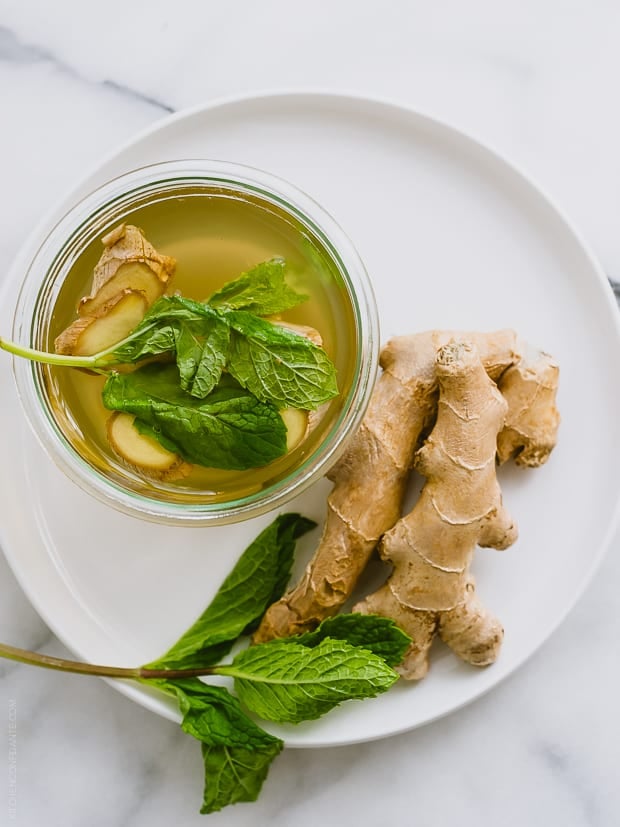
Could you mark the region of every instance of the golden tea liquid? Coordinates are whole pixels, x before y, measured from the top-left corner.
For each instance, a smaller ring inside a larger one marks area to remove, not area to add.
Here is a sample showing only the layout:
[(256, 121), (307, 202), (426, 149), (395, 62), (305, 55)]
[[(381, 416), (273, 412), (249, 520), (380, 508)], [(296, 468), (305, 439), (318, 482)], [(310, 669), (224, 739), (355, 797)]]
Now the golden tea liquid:
[[(223, 285), (260, 262), (277, 256), (285, 259), (288, 266), (287, 282), (295, 289), (309, 296), (308, 300), (280, 316), (285, 321), (312, 326), (320, 332), (327, 353), (336, 365), (340, 395), (329, 403), (317, 426), (296, 449), (267, 466), (246, 471), (226, 471), (195, 466), (189, 476), (177, 482), (163, 483), (140, 477), (116, 458), (106, 439), (106, 423), (111, 413), (102, 406), (101, 391), (106, 378), (71, 368), (44, 368), (46, 386), (57, 421), (68, 440), (87, 461), (123, 485), (148, 496), (169, 500), (227, 501), (246, 496), (286, 476), (309, 456), (336, 422), (353, 381), (356, 363), (356, 331), (351, 301), (337, 268), (321, 241), (283, 209), (257, 196), (220, 188), (194, 187), (160, 194), (157, 201), (139, 207), (116, 219), (109, 229), (122, 221), (139, 226), (158, 252), (175, 257), (178, 265), (168, 290), (202, 301)], [(92, 241), (71, 267), (55, 302), (46, 346), (52, 350), (54, 338), (75, 319), (78, 300), (90, 292), (93, 270), (104, 248), (99, 239)]]

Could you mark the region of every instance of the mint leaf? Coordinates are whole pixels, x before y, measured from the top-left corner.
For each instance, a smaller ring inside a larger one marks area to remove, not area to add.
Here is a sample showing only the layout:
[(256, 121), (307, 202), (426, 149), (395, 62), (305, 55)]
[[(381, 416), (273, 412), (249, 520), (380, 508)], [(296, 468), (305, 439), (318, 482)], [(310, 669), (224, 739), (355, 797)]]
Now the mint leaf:
[(224, 314), (227, 323), (231, 328), (230, 348), (228, 362), (228, 370), (240, 383), (262, 401), (270, 401), (279, 408), (292, 407), (311, 411), (338, 394), (335, 367), (323, 349), (313, 343), (305, 337), (275, 325), (243, 311), (229, 311)]
[(248, 633), (255, 627), (269, 605), (281, 596), (289, 580), (297, 539), (316, 526), (314, 522), (294, 513), (279, 515), (246, 549), (231, 572), (226, 578), (208, 607), (198, 619), (163, 657), (148, 665), (148, 668), (188, 669), (212, 665), (230, 650), (232, 644), (242, 633)]
[(102, 393), (103, 402), (106, 408), (134, 414), (138, 419), (152, 427), (155, 435), (161, 434), (168, 443), (175, 445), (179, 454), (186, 460), (203, 466), (237, 470), (245, 470), (267, 464), (286, 452), (286, 428), (276, 409), (272, 406), (261, 402), (252, 394), (226, 379), (206, 399), (196, 399), (180, 389), (178, 369), (173, 365), (149, 364), (131, 373), (123, 374), (113, 373), (108, 377)]
[(154, 303), (141, 322), (132, 332), (126, 341), (113, 351), (112, 356), (118, 361), (124, 363), (134, 363), (148, 357), (168, 353), (175, 354), (182, 388), (198, 398), (205, 398), (219, 382), (228, 355), (229, 328), (216, 311), (206, 304), (178, 296), (163, 296)]
[(220, 810), (227, 805), (243, 802), (251, 802), (257, 799), (272, 762), (282, 749), (282, 742), (277, 742), (269, 747), (253, 750), (236, 747), (202, 745), (205, 779), (202, 814), (209, 814)]
[[(208, 331), (203, 343), (203, 349), (192, 379), (188, 384), (188, 389), (192, 396), (199, 398), (204, 398), (217, 386), (227, 361), (230, 335), (229, 328), (219, 319), (217, 324), (213, 324)], [(177, 362), (182, 356), (182, 352), (177, 350)]]
[(282, 312), (296, 306), (306, 300), (308, 296), (299, 294), (285, 283), (286, 264), (283, 259), (276, 258), (257, 265), (234, 280), (227, 283), (209, 298), (208, 304), (221, 310), (243, 310), (258, 316), (266, 316)]
[(196, 398), (203, 399), (216, 387), (220, 379), (227, 360), (230, 334), (228, 326), (218, 317), (209, 318), (205, 317), (200, 326), (187, 324), (180, 327), (176, 336), (176, 359), (181, 381), (181, 387)]
[(236, 692), (242, 704), (262, 718), (273, 721), (295, 723), (318, 718), (345, 700), (369, 698), (385, 691), (398, 679), (398, 674), (379, 657), (368, 650), (352, 646), (345, 641), (325, 639), (313, 648), (290, 642), (277, 641), (256, 645), (239, 653), (230, 665), (215, 667), (214, 673), (233, 677)]
[(183, 718), (181, 726), (186, 733), (212, 746), (230, 746), (254, 749), (270, 746), (278, 739), (263, 730), (244, 713), (237, 699), (224, 687), (207, 684), (196, 678), (148, 681), (149, 685), (154, 685), (163, 691), (176, 697)]
[(225, 688), (208, 685), (197, 679), (185, 679), (172, 681), (148, 681), (165, 692), (177, 698), (183, 719), (181, 725), (183, 730), (201, 742), (205, 773), (205, 782), (202, 813), (215, 812), (230, 804), (256, 800), (272, 761), (283, 748), (282, 741), (261, 729), (243, 712), (238, 701)]
[(390, 666), (395, 666), (401, 663), (405, 652), (412, 642), (410, 637), (396, 625), (394, 621), (378, 615), (366, 615), (357, 613), (339, 615), (323, 620), (317, 629), (294, 637), (282, 639), (282, 642), (293, 642), (309, 647), (314, 647), (327, 638), (343, 640), (354, 646), (361, 647), (370, 651), (382, 658)]

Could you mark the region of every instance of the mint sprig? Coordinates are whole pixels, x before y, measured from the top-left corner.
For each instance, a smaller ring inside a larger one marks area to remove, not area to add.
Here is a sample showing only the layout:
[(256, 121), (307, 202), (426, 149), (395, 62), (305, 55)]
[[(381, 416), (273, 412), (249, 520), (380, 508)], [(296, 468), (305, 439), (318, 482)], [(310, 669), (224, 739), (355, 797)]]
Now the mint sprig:
[[(315, 631), (292, 638), (256, 645), (237, 654), (230, 665), (213, 666), (209, 673), (232, 677), (239, 700), (250, 712), (270, 721), (294, 723), (317, 718), (346, 700), (369, 698), (386, 691), (399, 677), (391, 667), (399, 662), (412, 640), (389, 619), (376, 616), (356, 614), (325, 619)], [(148, 665), (147, 669), (189, 669), (215, 663), (240, 635), (252, 631), (268, 606), (283, 594), (290, 576), (296, 540), (316, 526), (313, 522), (297, 514), (284, 514), (277, 517), (248, 547), (201, 616), (162, 657)], [(198, 680), (189, 683), (176, 680), (166, 682), (179, 698), (184, 730), (201, 740), (205, 774), (203, 813), (212, 812), (235, 802), (256, 800), (270, 765), (283, 746), (281, 741), (269, 735), (265, 743), (245, 720), (237, 699), (231, 707), (221, 694), (216, 700), (209, 687)], [(222, 709), (228, 717), (234, 714), (234, 733), (223, 735)], [(212, 733), (217, 725), (219, 740)], [(248, 741), (240, 746), (238, 737)]]
[[(399, 677), (389, 664), (395, 665), (411, 640), (389, 620), (377, 616), (357, 614), (327, 619), (315, 631), (293, 638), (260, 644), (240, 651), (229, 664), (213, 665), (240, 635), (252, 629), (268, 605), (280, 596), (288, 579), (295, 542), (315, 524), (297, 514), (282, 514), (248, 547), (203, 614), (161, 658), (144, 667), (130, 668), (99, 666), (61, 659), (0, 644), (0, 656), (52, 669), (146, 682), (176, 699), (181, 713), (183, 730), (200, 741), (205, 773), (205, 786), (201, 813), (211, 813), (236, 802), (256, 800), (270, 766), (284, 745), (280, 739), (264, 731), (244, 710), (270, 721), (294, 723), (319, 717), (346, 700), (369, 698), (386, 691)], [(237, 698), (222, 686), (209, 685), (198, 679), (199, 674), (232, 677)]]

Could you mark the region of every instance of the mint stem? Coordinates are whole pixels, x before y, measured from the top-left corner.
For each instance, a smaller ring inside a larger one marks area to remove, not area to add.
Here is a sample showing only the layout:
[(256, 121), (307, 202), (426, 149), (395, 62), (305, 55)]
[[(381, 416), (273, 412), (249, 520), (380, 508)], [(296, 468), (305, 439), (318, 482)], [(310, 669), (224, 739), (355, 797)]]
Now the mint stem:
[(89, 368), (96, 367), (101, 354), (96, 354), (93, 356), (72, 356), (41, 351), (26, 347), (5, 339), (0, 338), (0, 349), (4, 350), (14, 355), (34, 361), (52, 365), (76, 367), (85, 367)]
[(92, 370), (113, 368), (122, 362), (114, 361), (108, 358), (115, 350), (135, 338), (142, 331), (134, 332), (98, 353), (87, 356), (75, 356), (42, 351), (18, 344), (9, 340), (0, 337), (0, 349), (20, 357), (33, 361), (55, 366), (63, 366), (77, 368), (88, 368)]
[(143, 680), (188, 678), (214, 674), (217, 668), (209, 667), (186, 669), (152, 669), (140, 667), (134, 668), (124, 668), (90, 664), (47, 655), (11, 646), (7, 644), (0, 643), (0, 657), (18, 662), (43, 668), (71, 673), (112, 678)]

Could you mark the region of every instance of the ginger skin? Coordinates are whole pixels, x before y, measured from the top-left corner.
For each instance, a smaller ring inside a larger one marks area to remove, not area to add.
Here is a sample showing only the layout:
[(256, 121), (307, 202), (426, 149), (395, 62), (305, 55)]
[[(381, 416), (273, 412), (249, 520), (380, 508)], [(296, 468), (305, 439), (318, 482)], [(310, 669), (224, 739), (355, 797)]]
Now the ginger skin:
[(560, 416), (555, 404), (559, 378), (559, 367), (552, 357), (541, 351), (527, 351), (520, 361), (505, 372), (500, 379), (499, 388), (508, 403), (508, 412), (504, 429), (499, 433), (497, 446), (498, 462), (503, 463), (513, 458), (518, 466), (537, 467), (546, 462), (556, 442)]
[(118, 294), (127, 289), (143, 292), (148, 307), (164, 293), (175, 271), (176, 259), (159, 253), (147, 239), (139, 228), (128, 224), (121, 224), (105, 235), (102, 239), (104, 250), (94, 270), (90, 295), (83, 297), (79, 304), (78, 311), (80, 316), (91, 316), (101, 307)]
[(337, 613), (350, 596), (380, 537), (398, 521), (414, 455), (425, 431), (432, 425), (437, 399), (436, 356), (438, 349), (453, 339), (466, 339), (477, 347), (486, 370), (492, 379), (498, 379), (506, 369), (517, 362), (519, 357), (515, 332), (507, 330), (485, 334), (433, 331), (394, 338), (383, 348), (381, 356), (382, 375), (378, 381), (365, 418), (348, 451), (328, 476), (335, 482), (329, 498), (326, 522), (319, 546), (300, 583), (269, 608), (254, 636), (256, 642), (297, 634), (317, 626), (324, 618)]
[(428, 671), (428, 651), (436, 633), (462, 658), (473, 665), (484, 666), (495, 660), (503, 638), (502, 625), (483, 608), (477, 598), (469, 567), (476, 545), (504, 549), (517, 539), (517, 530), (503, 505), (495, 469), (497, 437), (504, 425), (508, 404), (488, 375), (474, 345), (462, 341), (449, 343), (439, 350), (436, 361), (439, 396), (436, 424), (424, 445), (416, 454), (415, 465), (428, 480), (413, 510), (384, 535), (379, 547), (380, 556), (393, 564), (393, 571), (385, 585), (354, 607), (354, 611), (384, 615), (393, 619), (412, 637), (413, 642), (398, 670), (407, 679), (421, 679)]

